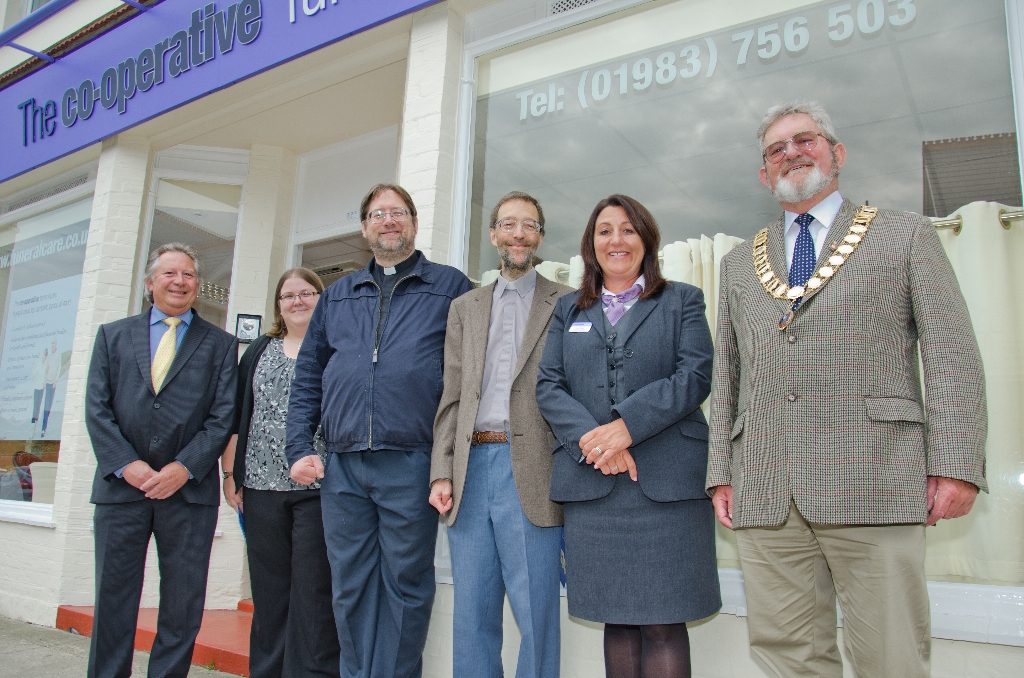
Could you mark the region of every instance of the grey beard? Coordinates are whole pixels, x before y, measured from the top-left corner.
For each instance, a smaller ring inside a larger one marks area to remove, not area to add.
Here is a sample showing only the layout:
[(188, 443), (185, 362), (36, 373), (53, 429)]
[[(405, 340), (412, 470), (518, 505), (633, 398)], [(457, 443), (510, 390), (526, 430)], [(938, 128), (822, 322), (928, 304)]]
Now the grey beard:
[(832, 167), (829, 175), (823, 174), (817, 165), (813, 166), (801, 185), (787, 179), (780, 179), (772, 192), (776, 199), (784, 203), (800, 203), (816, 195), (832, 181), (839, 176), (839, 169), (837, 165), (837, 157), (833, 148), (831, 154)]
[(784, 203), (800, 203), (814, 196), (829, 184), (835, 176), (834, 171), (828, 175), (823, 174), (818, 167), (814, 166), (801, 183), (785, 178), (781, 178), (777, 181), (773, 193), (777, 200)]
[(507, 250), (499, 250), (499, 254), (502, 265), (502, 269), (522, 273), (528, 272), (532, 265), (533, 253), (522, 262), (514, 261)]

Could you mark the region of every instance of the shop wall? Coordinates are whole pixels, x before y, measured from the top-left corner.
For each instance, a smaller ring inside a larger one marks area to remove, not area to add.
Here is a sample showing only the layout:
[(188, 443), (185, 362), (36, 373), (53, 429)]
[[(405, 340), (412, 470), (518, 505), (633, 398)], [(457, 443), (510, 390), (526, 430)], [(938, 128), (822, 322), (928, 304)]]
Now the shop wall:
[(447, 2), (418, 12), (414, 17), (410, 42), (399, 156), (398, 183), (409, 191), (417, 207), (419, 223), (417, 245), (431, 260), (458, 265), (448, 260), (453, 230), (462, 233), (452, 222), (458, 121), (457, 111), (463, 42), (462, 31), (464, 20)]
[[(768, 676), (753, 660), (749, 652), (745, 617), (726, 614), (720, 614), (712, 618), (689, 626), (693, 675), (697, 678), (764, 678)], [(1024, 648), (935, 639), (932, 644), (932, 678), (976, 678), (980, 676), (1016, 676), (1024, 662)], [(561, 612), (561, 677), (566, 678), (589, 678), (604, 675), (601, 625), (568, 618), (564, 597)], [(452, 674), (452, 635), (453, 587), (449, 584), (440, 584), (437, 591), (424, 659), (424, 678), (450, 678)], [(520, 636), (507, 601), (504, 610), (504, 642), (502, 656), (505, 675), (514, 675)], [(844, 668), (844, 678), (855, 678), (847, 661)], [(839, 641), (842, 648), (842, 628)]]

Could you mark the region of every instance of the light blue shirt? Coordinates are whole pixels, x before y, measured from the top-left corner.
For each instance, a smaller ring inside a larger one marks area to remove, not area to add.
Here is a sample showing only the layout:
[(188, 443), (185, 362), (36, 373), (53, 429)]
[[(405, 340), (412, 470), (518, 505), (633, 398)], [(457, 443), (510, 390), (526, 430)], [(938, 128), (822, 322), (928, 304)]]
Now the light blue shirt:
[(518, 361), (519, 349), (528, 321), (536, 286), (537, 271), (532, 269), (515, 281), (509, 281), (499, 274), (492, 295), (491, 316), (486, 348), (481, 394), (475, 425), (476, 431), (509, 431), (510, 425), (509, 419), (510, 397), (514, 369)]
[[(161, 321), (169, 316), (153, 305), (150, 312), (150, 358), (154, 356), (160, 341), (167, 329), (167, 325)], [(177, 316), (181, 321), (176, 329), (176, 341), (175, 350), (180, 349), (185, 334), (193, 318), (193, 311), (190, 309), (184, 313)]]

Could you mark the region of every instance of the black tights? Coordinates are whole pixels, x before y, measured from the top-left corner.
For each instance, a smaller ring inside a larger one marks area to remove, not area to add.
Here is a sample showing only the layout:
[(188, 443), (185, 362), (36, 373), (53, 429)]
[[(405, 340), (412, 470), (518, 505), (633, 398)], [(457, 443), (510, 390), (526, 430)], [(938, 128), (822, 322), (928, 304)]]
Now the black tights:
[(685, 623), (674, 624), (632, 625), (606, 624), (604, 632), (604, 653), (607, 678), (690, 678), (690, 652), (687, 628)]

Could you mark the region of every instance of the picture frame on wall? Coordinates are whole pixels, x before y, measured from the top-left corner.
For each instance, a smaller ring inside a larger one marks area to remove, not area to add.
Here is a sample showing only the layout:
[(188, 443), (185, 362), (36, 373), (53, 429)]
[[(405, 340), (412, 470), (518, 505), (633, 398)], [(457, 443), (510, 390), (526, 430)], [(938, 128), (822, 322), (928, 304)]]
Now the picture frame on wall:
[(257, 339), (261, 333), (262, 315), (245, 314), (239, 313), (236, 320), (236, 329), (235, 333), (236, 337), (240, 343), (250, 343)]

